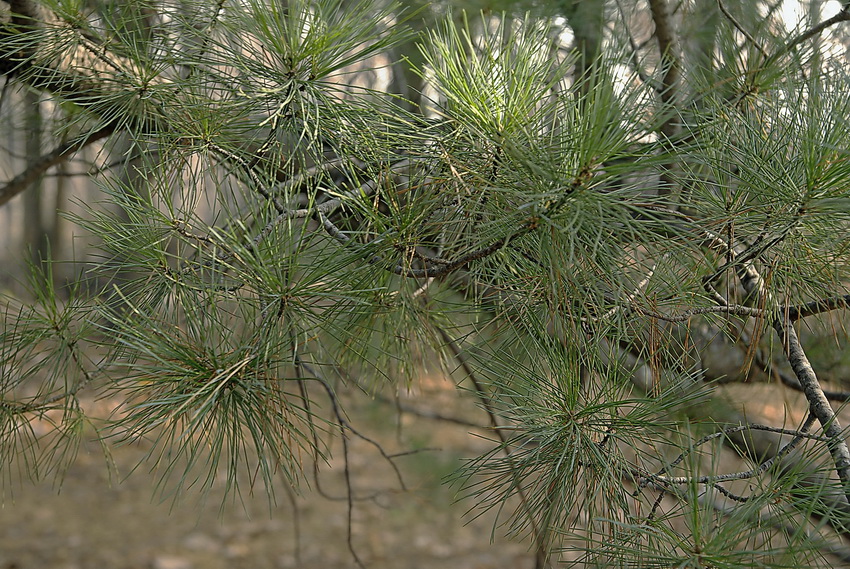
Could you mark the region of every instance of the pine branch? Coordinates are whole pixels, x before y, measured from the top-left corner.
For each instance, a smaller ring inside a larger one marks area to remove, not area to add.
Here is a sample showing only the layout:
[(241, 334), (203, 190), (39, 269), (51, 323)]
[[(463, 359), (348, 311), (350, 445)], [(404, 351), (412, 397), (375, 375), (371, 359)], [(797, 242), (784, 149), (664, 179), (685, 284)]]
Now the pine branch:
[[(836, 471), (844, 487), (845, 498), (850, 505), (850, 450), (844, 438), (843, 430), (834, 411), (831, 406), (806, 355), (789, 318), (781, 313), (777, 303), (767, 290), (764, 280), (751, 262), (736, 267), (739, 279), (750, 298), (755, 299), (758, 303), (776, 312), (772, 325), (783, 345), (787, 359), (798, 380), (809, 403), (811, 413), (817, 418), (829, 440), (827, 444), (835, 465)], [(727, 248), (727, 252), (734, 257), (735, 251)]]
[(845, 309), (850, 305), (850, 295), (843, 295), (812, 301), (801, 305), (788, 307), (784, 309), (788, 319), (792, 322), (825, 312), (829, 312), (834, 310)]

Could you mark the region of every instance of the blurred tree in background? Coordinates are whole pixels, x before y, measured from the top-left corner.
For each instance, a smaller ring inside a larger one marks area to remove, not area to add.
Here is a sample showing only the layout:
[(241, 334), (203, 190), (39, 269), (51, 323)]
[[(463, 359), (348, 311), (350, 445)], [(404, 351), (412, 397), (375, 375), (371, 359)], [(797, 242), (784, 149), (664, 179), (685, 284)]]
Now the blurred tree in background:
[[(462, 372), (465, 396), (478, 398), (494, 450), (469, 462), (453, 479), (474, 506), (498, 508), (509, 532), (533, 540), (538, 567), (566, 560), (586, 567), (808, 567), (850, 562), (850, 456), (839, 414), (847, 398), (844, 311), (850, 301), (850, 73), (847, 56), (850, 3), (734, 0), (392, 3), (379, 0), (106, 2), (76, 0), (0, 1), (1, 110), (5, 128), (0, 220), (8, 244), (30, 246), (28, 290), (5, 296), (0, 357), (0, 455), (3, 471), (61, 477), (82, 438), (153, 441), (150, 457), (179, 494), (246, 471), (271, 494), (281, 483), (298, 489), (312, 463), (329, 459), (329, 441), (362, 437), (336, 396), (342, 385), (357, 385), (366, 395), (406, 385), (423, 366)], [(748, 389), (768, 381), (803, 392), (806, 404), (784, 424), (760, 425), (747, 419)], [(79, 402), (85, 392), (118, 398), (122, 405), (109, 417), (91, 416)], [(726, 472), (714, 458), (725, 444), (747, 460), (744, 470)], [(742, 383), (737, 401), (715, 396), (719, 384)]]

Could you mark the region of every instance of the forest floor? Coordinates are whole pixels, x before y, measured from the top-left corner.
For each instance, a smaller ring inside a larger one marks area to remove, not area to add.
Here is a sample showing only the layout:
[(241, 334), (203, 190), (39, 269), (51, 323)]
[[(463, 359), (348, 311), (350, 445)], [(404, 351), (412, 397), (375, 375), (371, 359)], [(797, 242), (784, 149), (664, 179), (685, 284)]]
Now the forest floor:
[[(111, 468), (95, 440), (85, 444), (60, 483), (50, 478), (34, 483), (27, 479), (5, 482), (0, 521), (0, 569), (234, 569), (345, 568), (357, 566), (348, 544), (349, 510), (346, 502), (342, 453), (337, 440), (333, 461), (318, 474), (323, 497), (309, 476), (299, 497), (289, 494), (282, 481), (273, 504), (260, 486), (251, 493), (250, 482), (241, 485), (241, 495), (225, 495), (222, 479), (204, 496), (193, 488), (176, 503), (157, 489), (159, 476), (144, 459), (150, 447), (143, 443), (111, 447)], [(354, 501), (351, 513), (351, 546), (368, 569), (396, 568), (529, 569), (535, 564), (527, 543), (506, 540), (503, 529), (494, 528), (494, 514), (466, 514), (472, 502), (457, 500), (457, 490), (441, 482), (467, 458), (486, 452), (494, 444), (469, 427), (405, 413), (400, 416), (390, 403), (364, 400), (361, 393), (349, 419), (359, 432), (380, 442), (389, 453), (417, 448), (425, 450), (395, 459), (407, 490), (403, 490), (393, 469), (372, 445), (352, 437), (349, 450), (349, 472), (355, 495), (370, 498)], [(430, 409), (486, 424), (486, 415), (471, 401), (459, 401), (453, 382), (443, 378), (425, 378), (403, 399), (408, 404)]]
[[(344, 457), (338, 436), (333, 442), (333, 457), (314, 479), (310, 467), (296, 497), (281, 478), (273, 502), (260, 483), (252, 486), (249, 473), (243, 473), (238, 493), (225, 493), (225, 477), (216, 480), (206, 494), (192, 487), (175, 501), (169, 493), (174, 484), (161, 485), (161, 476), (145, 458), (151, 449), (150, 441), (111, 446), (108, 461), (98, 441), (87, 441), (61, 480), (49, 477), (34, 483), (19, 473), (28, 471), (24, 464), (3, 465), (0, 517), (0, 569), (335, 569), (358, 567), (352, 549), (367, 569), (531, 569), (535, 565), (529, 542), (507, 539), (505, 526), (497, 523), (494, 512), (469, 511), (474, 503), (459, 498), (460, 490), (444, 481), (467, 460), (493, 449), (492, 433), (469, 425), (486, 425), (489, 420), (470, 393), (458, 390), (452, 378), (436, 375), (420, 377), (397, 399), (371, 399), (355, 387), (338, 392), (341, 401), (349, 413), (347, 420), (363, 435), (380, 444), (386, 453), (402, 453), (395, 460), (405, 487), (390, 464), (367, 439), (350, 437), (348, 469), (355, 499), (350, 510), (346, 497)], [(775, 383), (720, 386), (716, 394), (735, 402), (752, 422), (778, 425), (798, 425), (806, 405), (802, 395)], [(723, 451), (716, 464), (720, 471), (733, 472), (747, 467), (732, 451)], [(117, 403), (106, 398), (87, 401), (93, 415), (108, 416)], [(515, 505), (507, 505), (500, 521), (505, 523)]]

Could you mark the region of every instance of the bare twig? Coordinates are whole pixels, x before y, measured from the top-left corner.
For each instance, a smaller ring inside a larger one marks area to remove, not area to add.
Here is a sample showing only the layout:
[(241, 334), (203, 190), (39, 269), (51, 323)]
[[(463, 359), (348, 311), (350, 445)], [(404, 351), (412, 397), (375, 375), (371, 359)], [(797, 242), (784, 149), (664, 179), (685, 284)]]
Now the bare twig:
[(496, 432), (500, 429), (494, 429), (491, 425), (490, 429), (478, 423), (457, 417), (446, 415), (437, 411), (421, 409), (417, 407), (401, 402), (394, 402), (382, 397), (375, 397), (379, 400), (382, 400), (386, 403), (395, 405), (401, 412), (424, 418), (458, 425), (470, 428), (484, 430), (491, 430)]
[(545, 565), (548, 558), (547, 543), (546, 537), (529, 510), (527, 497), (514, 468), (513, 460), (507, 442), (507, 438), (500, 425), (493, 404), (463, 353), (455, 341), (447, 331), (437, 325), (436, 330), (459, 364), (475, 389), (480, 402), (488, 417), (490, 425), (502, 444), (502, 450), (510, 464), (512, 476), (515, 480), (515, 486), (517, 493), (529, 520), (537, 549), (536, 554), (536, 568), (541, 568)]
[[(744, 351), (753, 355), (753, 362), (768, 376), (776, 376), (786, 386), (799, 392), (803, 392), (803, 388), (797, 378), (781, 370), (772, 365), (767, 356), (762, 350), (755, 346), (753, 341), (746, 334), (742, 333), (739, 339), (738, 345)], [(850, 401), (850, 392), (842, 391), (833, 391), (824, 389), (824, 394), (829, 401), (843, 402)]]
[[(785, 385), (799, 392), (804, 392), (804, 388), (796, 378), (779, 370), (774, 370), (776, 374), (782, 382)], [(842, 391), (823, 390), (824, 395), (829, 401), (844, 402), (850, 401), (850, 392)]]
[[(663, 493), (671, 485), (699, 484), (711, 486), (725, 496), (735, 501), (742, 502), (748, 501), (751, 497), (737, 495), (719, 484), (722, 482), (751, 479), (764, 473), (779, 460), (800, 444), (804, 439), (825, 440), (821, 437), (810, 435), (808, 432), (815, 420), (815, 416), (810, 413), (799, 430), (790, 430), (754, 424), (744, 425), (729, 428), (707, 436), (694, 443), (688, 450), (682, 453), (671, 464), (664, 467), (656, 474), (639, 474), (639, 487), (652, 485), (661, 489)], [(771, 458), (761, 463), (755, 468), (749, 470), (732, 473), (701, 476), (667, 476), (663, 474), (677, 465), (695, 448), (714, 439), (747, 430), (762, 430), (777, 433), (793, 435), (794, 438), (785, 445)], [(660, 495), (652, 511), (654, 512), (660, 502)]]
[(844, 309), (850, 306), (850, 295), (844, 295), (812, 301), (802, 305), (788, 307), (785, 311), (789, 320), (793, 322), (810, 316), (839, 309)]
[(663, 90), (661, 86), (643, 70), (642, 66), (639, 59), (639, 52), (642, 46), (637, 44), (628, 28), (625, 9), (622, 5), (621, 0), (616, 0), (617, 7), (624, 24), (624, 29), (630, 46), (630, 50), (629, 58), (631, 59), (632, 65), (639, 78), (646, 84), (650, 86), (655, 92), (660, 94)]
[(284, 214), (287, 210), (276, 197), (268, 192), (267, 185), (257, 174), (254, 170), (257, 162), (251, 163), (232, 152), (223, 148), (213, 141), (207, 141), (207, 146), (221, 156), (238, 164), (250, 179), (252, 189), (259, 194), (274, 207), (279, 214)]
[(764, 58), (768, 58), (768, 54), (764, 47), (747, 31), (727, 9), (722, 0), (717, 0), (718, 5), (720, 10), (724, 15), (741, 34), (744, 35), (747, 40), (751, 42), (762, 55)]
[(842, 22), (850, 21), (850, 4), (845, 4), (840, 12), (830, 18), (816, 25), (794, 38), (767, 60), (767, 64), (773, 63), (781, 57), (791, 51), (802, 43), (820, 34), (828, 28)]
[(51, 167), (67, 159), (81, 149), (113, 133), (115, 129), (114, 125), (110, 124), (98, 130), (60, 145), (50, 152), (36, 159), (23, 171), (6, 183), (0, 190), (0, 206), (5, 204), (17, 195), (24, 191)]
[(650, 311), (638, 306), (632, 306), (631, 309), (635, 312), (642, 315), (673, 323), (686, 321), (697, 315), (712, 314), (763, 317), (768, 313), (763, 309), (739, 305), (730, 305), (726, 305), (695, 308), (684, 312), (680, 314), (672, 315)]

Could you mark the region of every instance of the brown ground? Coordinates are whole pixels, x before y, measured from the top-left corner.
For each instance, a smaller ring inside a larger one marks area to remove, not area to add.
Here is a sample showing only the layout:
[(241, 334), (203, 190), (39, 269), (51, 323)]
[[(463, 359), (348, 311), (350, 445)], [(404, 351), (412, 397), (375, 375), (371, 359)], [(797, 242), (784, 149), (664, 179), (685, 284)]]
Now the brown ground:
[[(290, 498), (281, 485), (276, 505), (269, 506), (265, 492), (224, 501), (222, 484), (217, 484), (202, 504), (194, 491), (177, 504), (156, 494), (157, 477), (144, 466), (127, 475), (146, 453), (144, 445), (129, 445), (112, 448), (117, 475), (111, 476), (96, 442), (85, 446), (58, 488), (49, 480), (34, 484), (26, 479), (6, 486), (0, 517), (0, 569), (233, 569), (344, 568), (357, 566), (347, 545), (347, 503), (325, 499), (307, 487), (302, 497)], [(473, 520), (463, 515), (471, 503), (456, 503), (454, 490), (440, 484), (440, 478), (453, 471), (462, 456), (474, 456), (489, 448), (489, 443), (469, 433), (469, 428), (405, 414), (399, 439), (394, 413), (389, 406), (367, 402), (351, 420), (366, 435), (380, 439), (388, 449), (441, 446), (441, 451), (430, 451), (397, 459), (409, 491), (401, 492), (394, 473), (373, 448), (359, 440), (351, 443), (351, 475), (358, 494), (380, 491), (374, 499), (355, 503), (353, 514), (353, 544), (357, 553), (369, 569), (450, 567), (464, 569), (533, 568), (533, 559), (525, 544), (506, 541), (497, 529), (491, 545), (492, 515)], [(344, 495), (341, 454), (338, 444), (332, 466), (321, 475), (323, 490), (338, 497)], [(450, 382), (434, 379), (429, 386), (437, 395), (457, 401)], [(455, 402), (452, 410), (485, 421), (471, 403), (461, 410)]]

